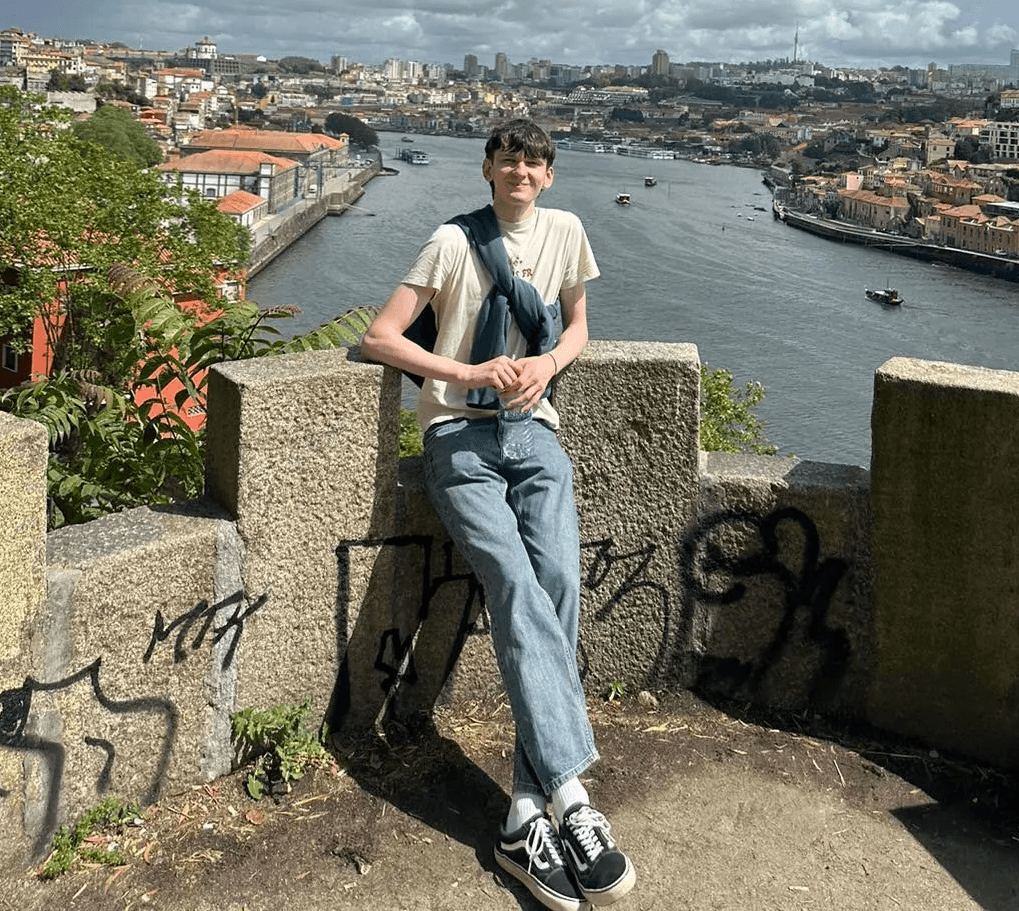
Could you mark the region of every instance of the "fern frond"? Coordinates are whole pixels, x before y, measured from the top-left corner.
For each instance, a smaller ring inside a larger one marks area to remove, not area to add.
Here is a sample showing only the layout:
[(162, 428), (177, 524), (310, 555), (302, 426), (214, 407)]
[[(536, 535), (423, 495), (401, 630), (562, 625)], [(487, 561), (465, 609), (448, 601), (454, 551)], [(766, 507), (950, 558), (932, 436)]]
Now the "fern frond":
[(294, 318), (302, 312), (299, 306), (290, 304), (286, 304), (260, 309), (258, 313), (260, 319)]
[(281, 343), (277, 343), (258, 353), (263, 355), (292, 353), (311, 350), (333, 349), (358, 345), (378, 313), (379, 308), (372, 306), (361, 306), (347, 311), (343, 314), (303, 334)]

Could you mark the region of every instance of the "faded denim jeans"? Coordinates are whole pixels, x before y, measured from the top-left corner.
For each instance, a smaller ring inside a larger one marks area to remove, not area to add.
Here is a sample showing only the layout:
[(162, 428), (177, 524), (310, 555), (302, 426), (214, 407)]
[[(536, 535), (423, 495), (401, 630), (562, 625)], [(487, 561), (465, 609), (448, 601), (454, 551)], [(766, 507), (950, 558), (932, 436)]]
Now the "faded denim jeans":
[(534, 448), (530, 456), (519, 462), (506, 462), (499, 448), (496, 419), (454, 420), (427, 429), (424, 450), (427, 492), (448, 533), (483, 586), (494, 647), (516, 726), (513, 791), (546, 796), (598, 759), (576, 662), (580, 593), (580, 553), (572, 467), (553, 430), (541, 422), (533, 421)]

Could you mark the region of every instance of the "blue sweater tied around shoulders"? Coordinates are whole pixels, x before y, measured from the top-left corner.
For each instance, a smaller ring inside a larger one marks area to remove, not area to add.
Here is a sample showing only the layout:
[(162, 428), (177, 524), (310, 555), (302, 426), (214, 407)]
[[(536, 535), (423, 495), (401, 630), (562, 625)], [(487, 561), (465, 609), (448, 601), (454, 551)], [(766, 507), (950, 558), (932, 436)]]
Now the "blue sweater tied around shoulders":
[[(481, 305), (470, 357), (471, 364), (479, 364), (506, 353), (510, 321), (515, 320), (526, 342), (526, 356), (535, 356), (551, 351), (556, 344), (561, 323), (559, 303), (546, 304), (533, 284), (513, 275), (497, 219), (491, 204), (480, 209), (454, 217), (448, 223), (460, 227), (495, 282)], [(437, 335), (434, 310), (428, 305), (405, 333), (406, 337), (429, 350), (433, 350)], [(466, 401), (469, 406), (493, 411), (498, 408), (498, 397), (491, 387), (468, 389)], [(407, 374), (418, 386), (422, 384), (424, 378)], [(547, 387), (542, 396), (550, 394)]]

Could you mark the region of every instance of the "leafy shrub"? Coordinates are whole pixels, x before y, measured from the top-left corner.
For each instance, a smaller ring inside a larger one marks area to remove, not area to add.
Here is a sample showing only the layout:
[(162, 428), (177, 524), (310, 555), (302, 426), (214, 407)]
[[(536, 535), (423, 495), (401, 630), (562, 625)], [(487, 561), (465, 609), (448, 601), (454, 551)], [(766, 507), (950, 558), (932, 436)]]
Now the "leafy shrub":
[(764, 437), (764, 424), (752, 411), (763, 400), (765, 393), (759, 382), (747, 382), (742, 391), (733, 387), (733, 374), (725, 369), (710, 370), (706, 363), (700, 366), (701, 380), (700, 407), (700, 448), (705, 451), (717, 451), (733, 453), (746, 452), (762, 455), (774, 455), (778, 449)]
[(202, 494), (204, 482), (204, 425), (194, 429), (184, 417), (205, 413), (208, 368), (223, 361), (356, 345), (376, 312), (373, 308), (357, 308), (306, 333), (285, 340), (273, 323), (299, 314), (297, 307), (284, 306), (261, 309), (248, 300), (219, 300), (219, 312), (205, 320), (185, 310), (131, 268), (119, 264), (111, 269), (110, 287), (121, 299), (129, 317), (124, 346), (133, 345), (124, 361), (125, 378), (116, 384), (90, 370), (67, 371), (0, 394), (0, 410), (38, 421), (48, 428), (51, 454), (47, 474), (50, 528), (79, 523), (131, 506), (166, 503)]
[(419, 455), (423, 454), (423, 437), (414, 411), (401, 407), (399, 418), (399, 453), (401, 457)]
[(311, 709), (310, 701), (297, 706), (278, 705), (261, 710), (250, 707), (231, 715), (232, 732), (235, 744), (242, 755), (255, 755), (254, 765), (246, 780), (246, 787), (250, 796), (257, 801), (281, 785), (287, 790), (292, 782), (301, 778), (310, 763), (327, 758), (328, 754), (323, 745), (320, 733), (308, 726), (307, 719)]

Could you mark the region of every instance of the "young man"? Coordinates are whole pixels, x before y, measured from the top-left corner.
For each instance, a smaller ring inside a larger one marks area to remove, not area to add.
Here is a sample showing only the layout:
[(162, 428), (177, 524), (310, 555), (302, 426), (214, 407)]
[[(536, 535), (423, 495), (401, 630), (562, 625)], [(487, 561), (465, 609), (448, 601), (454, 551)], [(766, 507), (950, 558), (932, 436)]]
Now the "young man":
[[(492, 204), (437, 228), (368, 331), (361, 347), (367, 356), (423, 378), (417, 413), (423, 429), (427, 492), (447, 530), (483, 585), (494, 646), (517, 728), (511, 806), (495, 849), (496, 861), (549, 908), (574, 911), (586, 900), (595, 905), (610, 904), (628, 892), (636, 879), (631, 862), (614, 844), (607, 820), (592, 808), (579, 776), (597, 757), (576, 663), (580, 586), (580, 553), (571, 464), (555, 437), (559, 419), (546, 394), (551, 378), (577, 357), (588, 340), (585, 283), (600, 274), (579, 218), (569, 212), (535, 207), (538, 196), (552, 185), (555, 148), (549, 137), (531, 121), (514, 121), (493, 131), (486, 145), (482, 171), (492, 190)], [(429, 305), (434, 312), (437, 335), (431, 351), (404, 335)], [(523, 412), (524, 424), (504, 422), (503, 407)], [(524, 426), (525, 451), (514, 450), (511, 434)], [(545, 304), (559, 300), (563, 329), (558, 338), (554, 310)]]

